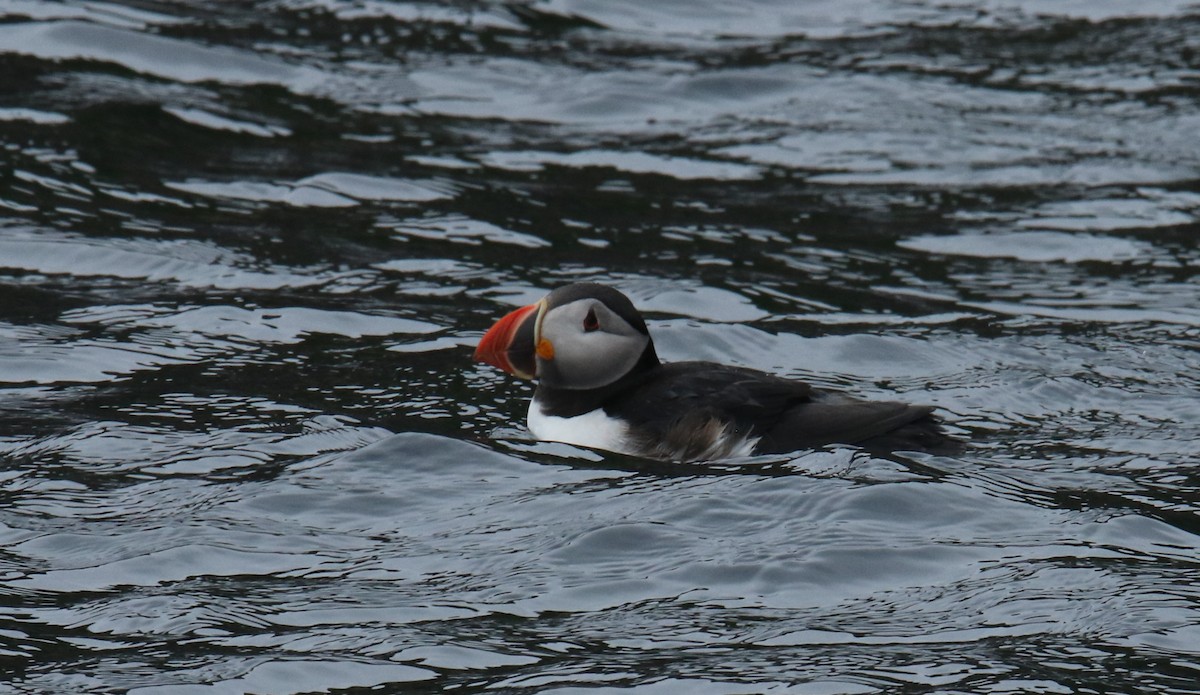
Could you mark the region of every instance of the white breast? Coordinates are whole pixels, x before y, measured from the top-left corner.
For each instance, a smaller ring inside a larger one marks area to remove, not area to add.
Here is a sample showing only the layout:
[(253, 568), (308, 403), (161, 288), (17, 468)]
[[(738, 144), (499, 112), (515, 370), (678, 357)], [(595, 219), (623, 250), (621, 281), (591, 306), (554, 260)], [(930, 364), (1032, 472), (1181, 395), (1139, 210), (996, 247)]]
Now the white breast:
[(535, 400), (531, 400), (527, 419), (529, 431), (540, 440), (561, 442), (621, 453), (679, 461), (713, 460), (751, 455), (759, 438), (739, 436), (729, 433), (728, 426), (715, 420), (709, 421), (698, 427), (683, 427), (681, 431), (654, 446), (648, 451), (636, 451), (630, 436), (630, 428), (626, 423), (610, 416), (600, 408), (578, 416), (565, 418), (545, 414)]
[(544, 414), (535, 400), (531, 400), (527, 420), (529, 430), (537, 439), (560, 442), (623, 453), (633, 453), (629, 446), (629, 428), (625, 423), (610, 416), (600, 408), (578, 416), (565, 418)]

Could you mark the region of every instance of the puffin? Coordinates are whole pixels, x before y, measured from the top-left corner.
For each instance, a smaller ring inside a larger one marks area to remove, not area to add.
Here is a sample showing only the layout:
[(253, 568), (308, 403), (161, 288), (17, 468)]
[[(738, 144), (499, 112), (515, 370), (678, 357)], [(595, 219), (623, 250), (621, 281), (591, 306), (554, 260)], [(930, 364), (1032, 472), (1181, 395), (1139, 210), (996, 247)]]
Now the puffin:
[(749, 368), (699, 361), (664, 363), (659, 359), (644, 319), (628, 297), (612, 287), (594, 283), (573, 283), (555, 289), (537, 302), (508, 313), (483, 334), (473, 358), (519, 378), (538, 380), (527, 414), (528, 430), (537, 438), (646, 458), (680, 462), (709, 461), (737, 457), (794, 452), (839, 443), (879, 450), (927, 450), (943, 437), (933, 407), (889, 401), (867, 401)]

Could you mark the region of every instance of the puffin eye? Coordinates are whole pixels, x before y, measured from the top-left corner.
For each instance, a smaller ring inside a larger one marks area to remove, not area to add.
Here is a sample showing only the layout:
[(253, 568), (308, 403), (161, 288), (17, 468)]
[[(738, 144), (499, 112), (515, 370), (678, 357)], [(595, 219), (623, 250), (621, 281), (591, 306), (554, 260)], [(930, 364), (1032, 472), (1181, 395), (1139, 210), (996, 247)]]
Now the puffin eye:
[(599, 322), (596, 316), (594, 309), (589, 309), (589, 310), (583, 321), (583, 328), (585, 332), (591, 332), (599, 329)]

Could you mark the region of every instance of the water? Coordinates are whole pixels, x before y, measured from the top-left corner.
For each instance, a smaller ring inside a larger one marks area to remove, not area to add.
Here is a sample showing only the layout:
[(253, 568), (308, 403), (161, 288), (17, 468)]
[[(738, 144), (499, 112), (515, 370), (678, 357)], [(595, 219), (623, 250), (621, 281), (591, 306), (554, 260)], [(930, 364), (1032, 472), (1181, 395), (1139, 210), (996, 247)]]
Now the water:
[[(188, 692), (808, 693), (1200, 692), (1200, 398), (1200, 145), (1200, 14), (1189, 2), (667, 2), (399, 3), (345, 1), (74, 3), (0, 1), (0, 659), (6, 692)], [(495, 318), (559, 284), (584, 278), (616, 284), (644, 308), (664, 359), (708, 359), (760, 368), (873, 397), (933, 403), (971, 447), (961, 455), (881, 458), (847, 447), (699, 466), (655, 463), (529, 440), (520, 427), (530, 387), (469, 361), (470, 349)]]

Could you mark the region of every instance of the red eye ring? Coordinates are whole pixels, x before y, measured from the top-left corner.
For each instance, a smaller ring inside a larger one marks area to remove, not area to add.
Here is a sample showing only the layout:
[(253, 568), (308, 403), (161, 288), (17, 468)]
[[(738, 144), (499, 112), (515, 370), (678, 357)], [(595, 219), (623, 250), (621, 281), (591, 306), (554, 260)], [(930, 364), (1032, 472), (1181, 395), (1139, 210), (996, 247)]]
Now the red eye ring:
[(585, 332), (591, 332), (599, 329), (600, 327), (598, 319), (593, 308), (589, 310), (583, 321), (583, 328)]

